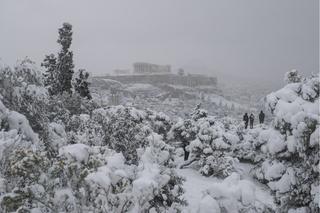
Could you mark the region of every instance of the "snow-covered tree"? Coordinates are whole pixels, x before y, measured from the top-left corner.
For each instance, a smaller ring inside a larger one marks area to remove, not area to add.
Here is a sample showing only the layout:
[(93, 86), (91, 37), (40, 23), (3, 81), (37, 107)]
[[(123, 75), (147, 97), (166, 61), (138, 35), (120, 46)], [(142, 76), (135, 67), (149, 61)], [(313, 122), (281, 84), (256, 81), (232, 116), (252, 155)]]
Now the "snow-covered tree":
[(85, 114), (81, 114), (79, 115), (74, 115), (71, 117), (66, 125), (66, 128), (68, 136), (68, 143), (81, 143), (89, 145), (102, 145), (103, 143), (104, 133), (103, 128), (95, 119), (91, 119), (89, 115)]
[(60, 93), (66, 92), (68, 93), (72, 93), (72, 82), (71, 84), (73, 73), (74, 73), (73, 68), (74, 68), (73, 59), (73, 53), (69, 49), (71, 45), (72, 41), (72, 25), (68, 23), (63, 23), (63, 24), (62, 28), (59, 28), (59, 37), (57, 41), (62, 46), (60, 51), (58, 54), (57, 62), (58, 76), (59, 81), (60, 85)]
[(3, 82), (3, 84), (0, 84), (0, 95), (1, 93), (3, 103), (11, 109), (21, 113), (25, 115), (29, 120), (33, 128), (42, 132), (44, 125), (47, 121), (47, 102), (48, 104), (47, 90), (43, 86), (43, 81), (41, 73), (33, 61), (26, 57), (25, 59), (17, 62), (13, 69), (7, 66), (3, 66), (0, 70), (0, 78)]
[(119, 107), (110, 107), (105, 110), (105, 116), (102, 121), (104, 130), (105, 131), (104, 144), (117, 151), (118, 152), (122, 152), (125, 158), (127, 163), (132, 164), (136, 164), (138, 161), (138, 156), (137, 149), (144, 147), (148, 144), (146, 138), (150, 133), (151, 131), (150, 127), (143, 122), (146, 118), (146, 113), (143, 111), (137, 110), (131, 107), (117, 106)]
[(44, 84), (48, 89), (49, 94), (52, 95), (58, 94), (59, 88), (59, 84), (57, 66), (57, 59), (54, 54), (49, 54), (51, 55), (46, 55), (44, 60), (41, 64), (45, 69), (45, 73), (43, 74), (44, 78)]
[(256, 171), (256, 177), (263, 182), (266, 182), (269, 187), (275, 192), (276, 199), (279, 204), (280, 211), (287, 211), (291, 209), (304, 208), (308, 212), (315, 212), (319, 211), (319, 116), (319, 75), (303, 79), (295, 72), (286, 73), (287, 79), (291, 79), (285, 87), (267, 96), (267, 105), (272, 113), (274, 114), (273, 129), (265, 130), (260, 133), (260, 139), (265, 144), (260, 148), (269, 156)]
[(239, 139), (231, 130), (230, 124), (227, 124), (226, 120), (219, 120), (212, 117), (206, 117), (198, 120), (196, 124), (198, 130), (196, 137), (196, 139), (192, 141), (188, 147), (190, 154), (190, 162), (194, 161), (198, 164), (195, 165), (199, 168), (200, 173), (206, 176), (226, 177), (230, 175), (234, 170), (235, 172), (234, 164), (237, 160), (231, 156), (231, 147), (239, 141)]
[[(98, 141), (92, 140), (90, 131), (97, 129), (101, 132), (102, 127), (99, 122), (117, 115), (121, 115), (141, 124), (145, 119), (146, 113), (134, 109), (118, 108), (100, 109), (95, 111), (90, 119), (89, 115), (75, 115), (71, 117), (66, 130), (64, 124), (52, 123), (48, 124), (48, 134), (44, 141), (39, 140), (36, 133), (34, 133), (26, 117), (5, 107), (0, 100), (0, 114), (1, 128), (6, 126), (7, 130), (1, 129), (0, 135), (0, 212), (77, 212), (81, 211), (88, 212), (165, 212), (181, 212), (181, 207), (187, 203), (182, 199), (183, 192), (182, 185), (183, 179), (172, 168), (172, 158), (173, 148), (165, 143), (160, 135), (151, 132), (143, 139), (145, 143), (137, 153), (136, 161), (132, 164), (128, 162), (122, 153), (118, 153)], [(71, 142), (67, 136), (73, 131), (77, 137)], [(93, 133), (97, 138), (100, 134)]]
[(147, 114), (147, 118), (146, 119), (148, 120), (153, 131), (162, 136), (165, 141), (167, 140), (167, 137), (170, 130), (172, 126), (172, 122), (169, 116), (161, 112), (155, 112), (150, 110), (146, 110)]
[(253, 129), (249, 129), (249, 130), (245, 132), (244, 129), (243, 125), (239, 125), (238, 127), (237, 134), (240, 140), (232, 147), (233, 156), (238, 158), (240, 161), (249, 162), (253, 164), (256, 164), (264, 160), (267, 156), (261, 149), (262, 147), (266, 142), (266, 141), (262, 139), (262, 133), (260, 137), (260, 133), (266, 132), (265, 131), (267, 127), (257, 127)]
[(184, 120), (180, 119), (179, 121), (172, 125), (172, 127), (169, 133), (169, 139), (172, 141), (176, 142), (180, 142), (182, 147), (184, 151), (184, 159), (185, 161), (188, 160), (189, 156), (189, 152), (186, 147), (190, 144), (191, 141), (195, 140), (197, 132), (198, 131), (196, 126), (195, 126), (193, 121), (192, 119), (188, 119)]
[(85, 97), (89, 99), (91, 99), (92, 98), (89, 90), (89, 84), (88, 79), (89, 77), (89, 73), (84, 70), (85, 69), (80, 69), (78, 72), (76, 77), (75, 78), (74, 87), (75, 91), (79, 93), (81, 97)]
[(200, 173), (206, 176), (210, 176), (225, 177), (231, 174), (234, 170), (234, 164), (237, 160), (231, 156), (232, 151), (231, 147), (239, 141), (239, 138), (236, 133), (237, 129), (234, 120), (228, 118), (222, 119), (218, 119), (208, 115), (206, 111), (200, 108), (199, 104), (191, 114), (191, 119), (180, 120), (173, 125), (170, 131), (170, 140), (180, 142), (185, 151), (185, 156), (190, 154), (189, 158), (185, 158), (186, 162), (181, 166), (184, 167), (194, 165), (198, 169)]
[(299, 74), (297, 70), (290, 70), (292, 71), (288, 71), (285, 75), (284, 81), (288, 84), (291, 83), (297, 83), (301, 82), (302, 78)]
[(53, 54), (47, 55), (41, 65), (46, 69), (44, 75), (45, 79), (45, 83), (51, 95), (61, 94), (64, 92), (71, 94), (72, 92), (72, 77), (74, 72), (73, 55), (72, 51), (69, 50), (72, 42), (72, 25), (68, 23), (63, 23), (63, 26), (58, 30), (59, 36), (57, 42), (61, 45), (61, 49), (57, 57)]

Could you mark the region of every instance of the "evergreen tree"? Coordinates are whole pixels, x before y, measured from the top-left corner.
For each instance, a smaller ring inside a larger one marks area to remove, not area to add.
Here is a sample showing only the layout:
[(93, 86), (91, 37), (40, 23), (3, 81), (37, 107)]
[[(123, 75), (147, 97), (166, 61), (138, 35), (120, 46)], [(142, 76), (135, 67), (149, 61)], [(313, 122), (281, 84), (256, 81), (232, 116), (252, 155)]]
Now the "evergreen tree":
[(74, 71), (73, 70), (74, 66), (73, 61), (73, 53), (69, 49), (71, 45), (72, 41), (72, 25), (68, 23), (63, 23), (63, 27), (59, 29), (59, 37), (57, 41), (62, 47), (57, 57), (53, 54), (47, 55), (44, 60), (41, 66), (45, 67), (46, 70), (44, 75), (45, 79), (45, 86), (47, 86), (50, 94), (52, 95), (61, 94), (64, 92), (71, 94), (72, 92), (72, 86), (71, 82)]
[(71, 85), (72, 77), (74, 72), (73, 70), (74, 66), (73, 61), (73, 52), (68, 49), (70, 48), (72, 41), (72, 25), (68, 23), (63, 23), (63, 27), (59, 29), (59, 37), (57, 41), (60, 45), (61, 44), (62, 48), (58, 55), (58, 65), (57, 63), (58, 78), (60, 85), (60, 93), (66, 92), (71, 93), (72, 93), (72, 83)]
[(88, 81), (89, 73), (84, 70), (86, 69), (81, 69), (78, 71), (78, 75), (75, 79), (75, 81), (74, 85), (75, 91), (79, 93), (81, 97), (88, 97), (86, 98), (90, 99), (92, 98), (89, 90), (89, 85), (90, 83)]
[(44, 85), (47, 87), (50, 94), (51, 95), (57, 94), (58, 93), (59, 83), (57, 77), (57, 69), (56, 71), (57, 65), (57, 60), (54, 54), (49, 54), (51, 55), (46, 55), (43, 63), (41, 63), (41, 67), (42, 65), (46, 70), (44, 74), (43, 73), (44, 79)]

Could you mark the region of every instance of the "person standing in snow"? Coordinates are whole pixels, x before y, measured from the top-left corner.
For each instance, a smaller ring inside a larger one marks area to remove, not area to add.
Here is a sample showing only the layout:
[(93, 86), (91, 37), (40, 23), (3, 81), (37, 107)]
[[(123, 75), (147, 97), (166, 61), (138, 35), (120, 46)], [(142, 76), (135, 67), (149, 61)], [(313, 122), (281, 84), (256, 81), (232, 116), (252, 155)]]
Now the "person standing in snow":
[(247, 129), (249, 120), (248, 114), (246, 112), (243, 117), (243, 120), (245, 124), (245, 129)]
[(250, 129), (254, 128), (253, 127), (254, 120), (254, 116), (251, 112), (249, 119), (250, 123)]
[(261, 112), (259, 114), (259, 120), (260, 124), (263, 124), (264, 122), (265, 115), (261, 109)]

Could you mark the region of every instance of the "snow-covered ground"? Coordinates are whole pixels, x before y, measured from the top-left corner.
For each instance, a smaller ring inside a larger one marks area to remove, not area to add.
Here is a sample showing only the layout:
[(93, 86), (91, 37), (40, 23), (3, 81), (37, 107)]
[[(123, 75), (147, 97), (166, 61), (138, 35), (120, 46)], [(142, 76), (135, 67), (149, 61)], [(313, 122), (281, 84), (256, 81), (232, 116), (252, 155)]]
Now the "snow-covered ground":
[(187, 168), (188, 169), (178, 169), (177, 171), (181, 176), (185, 177), (186, 181), (184, 182), (184, 186), (185, 192), (184, 197), (188, 203), (188, 205), (185, 209), (185, 213), (190, 213), (197, 212), (199, 208), (199, 204), (201, 200), (203, 195), (203, 191), (205, 191), (212, 184), (220, 181), (219, 179), (210, 177), (205, 177), (200, 174), (195, 170)]
[[(211, 177), (205, 177), (200, 174), (196, 170), (189, 168), (184, 169), (177, 169), (178, 174), (185, 177), (186, 181), (184, 182), (184, 186), (185, 192), (184, 197), (188, 203), (188, 206), (185, 207), (184, 213), (193, 213), (198, 212), (202, 202), (207, 190), (217, 184), (221, 184), (221, 187), (225, 185), (222, 179)], [(255, 198), (257, 201), (262, 203), (274, 209), (275, 205), (273, 201), (273, 198), (269, 189), (265, 186), (253, 179), (250, 175), (250, 170), (253, 166), (251, 164), (239, 163), (237, 167), (238, 171), (241, 175), (241, 179), (249, 181), (254, 186)], [(207, 213), (216, 213), (211, 210)], [(206, 211), (201, 211), (203, 213)]]

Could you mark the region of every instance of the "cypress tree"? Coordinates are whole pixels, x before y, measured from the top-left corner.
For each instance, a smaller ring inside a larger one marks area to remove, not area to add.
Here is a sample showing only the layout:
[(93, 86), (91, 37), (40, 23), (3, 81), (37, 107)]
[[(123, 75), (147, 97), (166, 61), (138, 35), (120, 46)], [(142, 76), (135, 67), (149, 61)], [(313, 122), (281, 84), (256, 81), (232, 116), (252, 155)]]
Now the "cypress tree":
[(68, 23), (63, 23), (63, 26), (58, 30), (59, 36), (57, 42), (61, 45), (61, 49), (57, 57), (53, 54), (47, 55), (44, 60), (41, 66), (45, 67), (46, 70), (44, 74), (45, 82), (45, 86), (47, 86), (49, 91), (50, 95), (54, 95), (61, 94), (64, 92), (71, 94), (72, 92), (72, 78), (74, 71), (73, 72), (74, 67), (73, 60), (73, 52), (69, 50), (72, 42), (72, 25)]
[(58, 55), (57, 72), (58, 70), (58, 80), (60, 84), (60, 93), (67, 92), (70, 94), (72, 93), (72, 82), (71, 84), (73, 73), (74, 73), (73, 54), (69, 49), (71, 45), (72, 41), (72, 25), (68, 23), (63, 23), (63, 27), (59, 29), (59, 37), (57, 41), (62, 47)]

